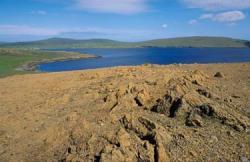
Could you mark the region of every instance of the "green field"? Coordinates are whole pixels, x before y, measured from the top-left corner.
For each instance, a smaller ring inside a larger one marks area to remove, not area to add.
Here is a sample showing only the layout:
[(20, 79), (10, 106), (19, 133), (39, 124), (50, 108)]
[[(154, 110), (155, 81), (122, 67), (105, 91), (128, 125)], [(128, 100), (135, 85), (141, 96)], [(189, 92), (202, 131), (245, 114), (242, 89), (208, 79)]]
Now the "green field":
[(104, 39), (97, 39), (79, 40), (63, 38), (54, 38), (43, 40), (38, 41), (26, 42), (8, 43), (0, 44), (0, 47), (17, 48), (41, 49), (48, 48), (132, 48), (155, 47), (196, 47), (200, 48), (205, 47), (221, 47), (244, 48), (250, 48), (250, 41), (229, 38), (219, 37), (183, 37), (181, 38), (158, 39), (153, 40), (137, 42), (124, 42), (112, 40)]
[(48, 61), (58, 60), (71, 59), (78, 59), (80, 58), (95, 57), (91, 55), (85, 55), (77, 53), (69, 52), (48, 52), (46, 51), (28, 50), (14, 49), (0, 48), (0, 77), (3, 77), (17, 74), (36, 73), (36, 72), (31, 70), (29, 71), (24, 70), (20, 70), (20, 67), (25, 64), (33, 62)]

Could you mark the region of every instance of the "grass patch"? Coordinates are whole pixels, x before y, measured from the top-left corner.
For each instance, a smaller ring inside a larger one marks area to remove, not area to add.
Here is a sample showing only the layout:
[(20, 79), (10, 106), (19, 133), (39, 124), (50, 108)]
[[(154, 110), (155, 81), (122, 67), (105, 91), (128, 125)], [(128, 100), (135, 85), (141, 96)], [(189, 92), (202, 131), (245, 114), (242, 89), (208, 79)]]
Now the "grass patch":
[(16, 69), (27, 63), (31, 62), (44, 61), (44, 60), (49, 61), (63, 60), (70, 59), (78, 59), (83, 58), (94, 57), (91, 55), (86, 55), (78, 53), (70, 52), (59, 51), (55, 52), (41, 51), (32, 50), (28, 50), (12, 49), (0, 48), (0, 77), (4, 77), (12, 75), (18, 74), (37, 73), (34, 71), (28, 71), (18, 70)]

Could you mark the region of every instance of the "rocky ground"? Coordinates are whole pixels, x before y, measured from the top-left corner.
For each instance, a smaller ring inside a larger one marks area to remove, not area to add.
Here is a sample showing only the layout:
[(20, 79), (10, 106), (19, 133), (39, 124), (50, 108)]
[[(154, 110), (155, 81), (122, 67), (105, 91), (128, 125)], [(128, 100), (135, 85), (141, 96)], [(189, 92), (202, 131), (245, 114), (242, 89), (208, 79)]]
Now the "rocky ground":
[(141, 161), (160, 161), (164, 162), (171, 161), (188, 161), (192, 162), (199, 161), (223, 162), (232, 161), (248, 162), (250, 158), (250, 72), (250, 63), (243, 64), (189, 65), (171, 65), (167, 66), (151, 65), (132, 67), (122, 67), (84, 71), (16, 76), (0, 79), (0, 160), (5, 162), (12, 161), (110, 161)]

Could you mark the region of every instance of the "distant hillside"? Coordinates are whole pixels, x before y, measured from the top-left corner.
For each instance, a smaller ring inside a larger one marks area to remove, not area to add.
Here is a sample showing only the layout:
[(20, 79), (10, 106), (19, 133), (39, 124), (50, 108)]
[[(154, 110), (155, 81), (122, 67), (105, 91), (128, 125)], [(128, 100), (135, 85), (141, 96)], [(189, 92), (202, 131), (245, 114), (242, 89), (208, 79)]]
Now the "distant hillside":
[(27, 42), (23, 42), (9, 43), (2, 45), (2, 47), (24, 48), (84, 48), (105, 47), (110, 47), (118, 46), (124, 44), (124, 42), (120, 42), (106, 39), (95, 39), (81, 40), (77, 40), (65, 38), (51, 38), (49, 39), (37, 41)]
[(24, 48), (125, 48), (156, 47), (229, 47), (250, 48), (250, 41), (234, 39), (230, 38), (218, 37), (185, 37), (181, 38), (159, 39), (154, 40), (139, 42), (123, 42), (105, 39), (97, 39), (79, 40), (64, 38), (53, 38), (39, 41), (25, 42), (10, 43), (0, 44), (0, 47)]
[(230, 38), (218, 37), (186, 37), (182, 38), (176, 38), (166, 39), (162, 39), (147, 41), (143, 42), (142, 44), (147, 46), (160, 47), (246, 47), (250, 48), (250, 43), (249, 41), (234, 39)]

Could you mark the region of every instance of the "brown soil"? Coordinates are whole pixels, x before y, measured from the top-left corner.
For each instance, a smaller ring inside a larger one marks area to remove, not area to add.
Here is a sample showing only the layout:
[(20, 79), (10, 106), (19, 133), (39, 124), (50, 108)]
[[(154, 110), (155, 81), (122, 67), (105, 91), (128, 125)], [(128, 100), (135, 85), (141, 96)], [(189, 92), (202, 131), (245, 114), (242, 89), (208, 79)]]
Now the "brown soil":
[(57, 73), (16, 76), (0, 79), (0, 161), (112, 161), (116, 162), (121, 161), (213, 161), (246, 161), (250, 159), (250, 135), (249, 131), (250, 121), (250, 63), (243, 64), (191, 65), (171, 65), (167, 66), (151, 65), (132, 67), (122, 67), (83, 71)]

